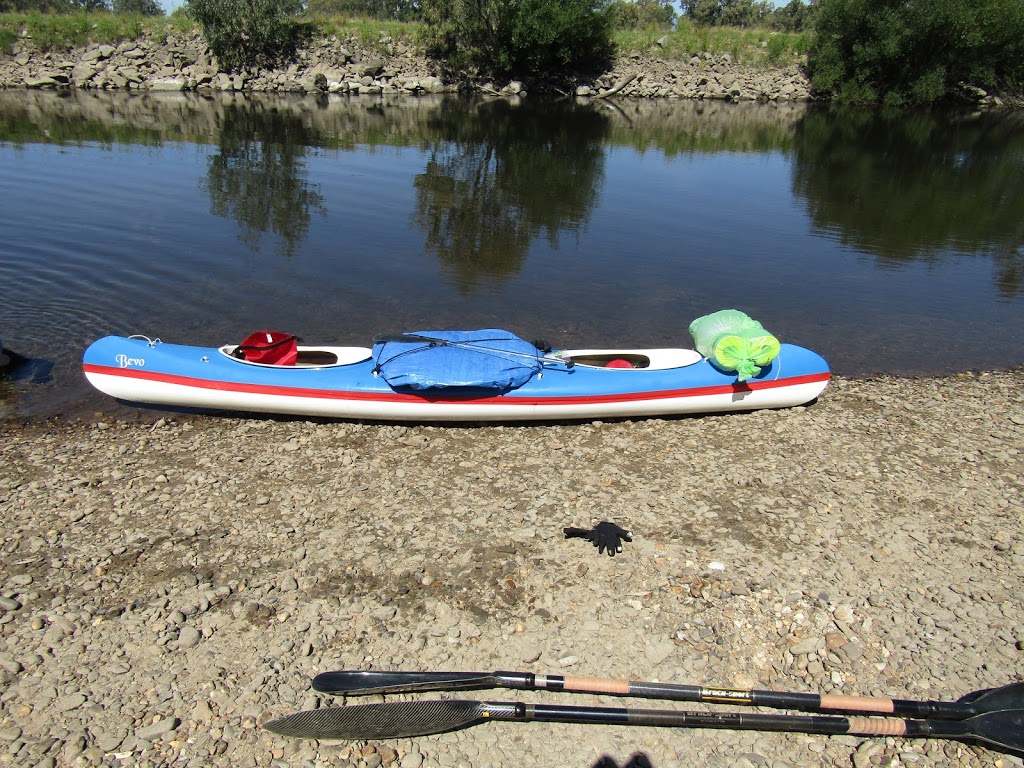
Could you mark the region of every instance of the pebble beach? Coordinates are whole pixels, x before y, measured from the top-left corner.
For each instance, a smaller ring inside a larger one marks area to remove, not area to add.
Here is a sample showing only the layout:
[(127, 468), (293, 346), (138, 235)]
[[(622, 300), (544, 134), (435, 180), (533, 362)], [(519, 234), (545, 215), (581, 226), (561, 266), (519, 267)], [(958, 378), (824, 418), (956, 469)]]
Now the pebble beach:
[[(322, 742), (277, 736), (261, 728), (267, 721), (299, 710), (381, 701), (382, 697), (328, 697), (311, 690), (310, 677), (333, 669), (504, 670), (751, 688), (945, 700), (1024, 679), (1024, 369), (936, 378), (835, 378), (817, 402), (800, 408), (687, 418), (529, 425), (396, 425), (139, 411), (138, 416), (0, 424), (0, 766), (262, 767), (653, 766), (796, 768), (803, 766), (1022, 766), (1020, 757), (964, 742), (746, 731), (495, 722), (441, 735), (381, 741)], [(575, 694), (492, 690), (386, 698), (445, 698), (708, 710), (716, 707)], [(561, 531), (607, 520), (633, 531), (615, 558)]]

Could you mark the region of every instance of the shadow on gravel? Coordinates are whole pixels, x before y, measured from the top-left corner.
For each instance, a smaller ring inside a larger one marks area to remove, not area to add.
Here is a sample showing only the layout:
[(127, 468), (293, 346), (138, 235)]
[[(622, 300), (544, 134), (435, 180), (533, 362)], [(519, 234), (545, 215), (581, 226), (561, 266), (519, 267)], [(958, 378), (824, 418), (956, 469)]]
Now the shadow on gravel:
[(630, 756), (629, 760), (620, 767), (616, 760), (610, 756), (604, 755), (595, 762), (591, 768), (653, 768), (653, 764), (647, 755), (641, 752), (639, 752)]

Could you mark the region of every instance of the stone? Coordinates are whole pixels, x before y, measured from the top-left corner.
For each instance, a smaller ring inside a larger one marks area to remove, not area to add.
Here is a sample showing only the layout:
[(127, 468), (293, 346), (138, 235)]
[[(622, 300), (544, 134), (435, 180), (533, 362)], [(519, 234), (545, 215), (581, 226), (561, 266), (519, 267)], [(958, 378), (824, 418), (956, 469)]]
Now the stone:
[(61, 83), (50, 75), (40, 75), (25, 80), (24, 83), (27, 88), (34, 89), (56, 89)]
[(186, 649), (194, 647), (199, 644), (200, 640), (202, 639), (202, 635), (200, 631), (194, 627), (190, 626), (185, 626), (180, 629), (178, 640), (178, 647), (182, 649)]
[(176, 729), (179, 723), (178, 719), (174, 717), (162, 718), (151, 724), (140, 729), (135, 733), (135, 737), (147, 741), (151, 741), (167, 735)]
[(186, 82), (184, 78), (178, 77), (160, 77), (149, 81), (148, 86), (151, 91), (181, 91), (186, 89)]
[(6, 612), (11, 611), (16, 611), (22, 607), (21, 603), (12, 598), (4, 596), (0, 596), (0, 609)]
[(384, 64), (382, 60), (377, 58), (368, 58), (356, 66), (359, 73), (362, 77), (368, 77), (372, 78), (378, 76), (384, 70)]
[(54, 709), (59, 712), (65, 712), (79, 708), (87, 701), (86, 697), (80, 693), (74, 693), (58, 698), (53, 704)]
[(809, 654), (817, 650), (820, 642), (819, 638), (807, 638), (791, 646), (789, 650), (795, 656), (801, 656)]

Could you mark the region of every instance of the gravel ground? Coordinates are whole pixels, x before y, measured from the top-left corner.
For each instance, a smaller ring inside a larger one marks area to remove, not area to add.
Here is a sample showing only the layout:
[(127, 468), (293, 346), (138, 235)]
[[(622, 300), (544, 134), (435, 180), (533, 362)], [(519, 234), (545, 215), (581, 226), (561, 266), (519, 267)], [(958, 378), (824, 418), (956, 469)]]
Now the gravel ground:
[[(615, 766), (1020, 766), (1020, 758), (957, 742), (727, 731), (494, 723), (443, 735), (383, 742), (322, 743), (274, 736), (259, 725), (296, 710), (344, 702), (312, 693), (309, 676), (328, 669), (511, 670), (915, 698), (944, 698), (1024, 679), (1024, 608), (1021, 604), (1024, 370), (933, 379), (836, 379), (817, 403), (805, 408), (695, 418), (529, 426), (406, 426), (141, 413), (141, 420), (0, 424), (0, 502), (3, 524), (0, 592), (0, 765), (37, 766)], [(563, 526), (588, 526), (613, 519), (635, 534), (619, 557), (601, 555), (585, 541), (563, 539)], [(464, 698), (623, 705), (620, 699), (494, 690), (460, 695)]]

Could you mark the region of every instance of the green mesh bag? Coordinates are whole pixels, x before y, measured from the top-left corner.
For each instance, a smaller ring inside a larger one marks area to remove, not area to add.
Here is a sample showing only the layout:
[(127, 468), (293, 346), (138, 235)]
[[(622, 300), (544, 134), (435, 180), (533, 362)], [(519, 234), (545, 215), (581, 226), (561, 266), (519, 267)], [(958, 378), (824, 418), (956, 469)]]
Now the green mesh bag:
[(698, 318), (691, 323), (689, 329), (697, 350), (718, 368), (726, 372), (735, 372), (739, 381), (744, 381), (759, 374), (762, 367), (772, 362), (780, 351), (779, 341), (760, 324), (739, 310), (726, 309)]

